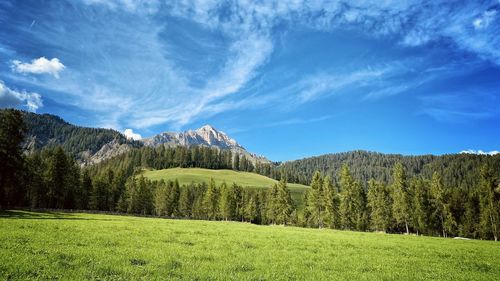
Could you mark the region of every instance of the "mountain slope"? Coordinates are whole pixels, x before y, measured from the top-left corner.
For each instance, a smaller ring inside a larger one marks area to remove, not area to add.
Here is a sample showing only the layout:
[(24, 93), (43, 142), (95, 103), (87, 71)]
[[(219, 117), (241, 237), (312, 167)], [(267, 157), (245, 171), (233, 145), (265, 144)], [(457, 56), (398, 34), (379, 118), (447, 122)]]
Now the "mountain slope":
[(230, 150), (234, 155), (244, 156), (254, 164), (258, 162), (261, 163), (271, 163), (266, 158), (249, 152), (243, 147), (223, 132), (216, 129), (208, 124), (195, 130), (190, 130), (182, 132), (167, 132), (161, 133), (152, 137), (141, 140), (144, 145), (153, 147), (157, 147), (162, 145), (166, 147), (184, 146), (188, 147), (195, 146), (202, 146), (214, 148)]
[(73, 125), (54, 115), (48, 114), (37, 114), (23, 111), (23, 114), (27, 130), (24, 148), (28, 151), (36, 150), (61, 145), (65, 151), (75, 156), (76, 159), (84, 164), (93, 164), (130, 150), (135, 147), (141, 146), (140, 143), (127, 139), (124, 135), (112, 129), (92, 128), (81, 127)]
[(204, 126), (196, 130), (190, 130), (183, 132), (166, 132), (138, 141), (128, 139), (121, 133), (115, 130), (109, 129), (81, 127), (69, 123), (56, 115), (46, 114), (39, 114), (22, 111), (27, 129), (26, 139), (24, 145), (25, 150), (30, 151), (61, 145), (65, 151), (73, 155), (82, 165), (89, 165), (98, 163), (142, 146), (155, 147), (163, 146), (168, 147), (185, 146), (183, 147), (201, 146), (231, 151), (233, 155), (244, 156), (253, 163), (272, 163), (264, 157), (248, 152), (233, 139), (209, 125)]
[(196, 130), (190, 130), (183, 132), (167, 132), (161, 133), (150, 138), (143, 139), (142, 142), (148, 146), (153, 146), (164, 145), (170, 147), (181, 145), (182, 146), (191, 146), (200, 145), (225, 149), (242, 148), (235, 140), (229, 137), (224, 133), (215, 129), (211, 125), (206, 125)]

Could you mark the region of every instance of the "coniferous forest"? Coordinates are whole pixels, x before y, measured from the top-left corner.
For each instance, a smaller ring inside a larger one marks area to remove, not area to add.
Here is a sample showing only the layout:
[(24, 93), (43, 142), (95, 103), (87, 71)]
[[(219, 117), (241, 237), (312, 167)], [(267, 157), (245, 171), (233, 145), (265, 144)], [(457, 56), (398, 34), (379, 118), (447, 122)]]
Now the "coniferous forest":
[[(357, 152), (329, 155), (278, 164), (254, 164), (243, 157), (235, 157), (228, 151), (203, 147), (189, 147), (159, 148), (140, 147), (95, 165), (81, 166), (67, 147), (55, 146), (26, 153), (22, 149), (25, 142), (26, 124), (21, 112), (16, 110), (2, 110), (0, 117), (0, 203), (2, 208), (63, 209), (104, 211), (175, 218), (242, 221), (260, 224), (279, 224), (318, 228), (327, 228), (362, 231), (379, 231), (393, 233), (412, 233), (433, 236), (452, 237), (457, 236), (480, 239), (498, 239), (500, 232), (500, 157), (479, 155), (412, 156), (387, 155), (365, 152)], [(174, 179), (167, 181), (151, 181), (141, 176), (140, 172), (145, 168), (161, 169), (174, 167), (197, 167), (213, 169), (232, 169), (257, 173), (280, 179), (279, 183), (266, 189), (246, 188), (228, 182), (217, 186), (214, 181), (199, 184), (181, 185)], [(303, 194), (303, 206), (295, 205), (286, 182), (306, 183), (311, 187)]]

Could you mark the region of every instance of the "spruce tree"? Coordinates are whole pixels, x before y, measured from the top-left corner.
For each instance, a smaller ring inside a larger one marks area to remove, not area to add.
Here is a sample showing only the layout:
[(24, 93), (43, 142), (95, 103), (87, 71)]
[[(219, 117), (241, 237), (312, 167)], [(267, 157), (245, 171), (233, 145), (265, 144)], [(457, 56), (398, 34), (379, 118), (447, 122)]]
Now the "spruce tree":
[(278, 206), (277, 204), (278, 188), (277, 184), (275, 184), (268, 190), (266, 198), (266, 217), (268, 221), (268, 223), (272, 224), (276, 224)]
[(307, 198), (306, 207), (310, 216), (308, 224), (312, 226), (321, 228), (324, 224), (324, 201), (323, 182), (323, 178), (318, 170), (314, 175), (310, 184), (311, 188), (306, 191), (308, 193)]
[(393, 171), (393, 175), (391, 188), (392, 194), (392, 199), (393, 203), (392, 208), (393, 215), (398, 225), (404, 224), (405, 228), (407, 234), (409, 234), (409, 223), (411, 219), (411, 208), (410, 203), (408, 186), (407, 184), (405, 171), (401, 163), (397, 163), (394, 167)]
[(245, 207), (245, 218), (248, 222), (252, 223), (257, 219), (258, 213), (258, 203), (256, 194), (252, 194), (249, 199)]
[(341, 169), (340, 178), (341, 195), (340, 212), (341, 227), (344, 229), (355, 230), (362, 230), (366, 227), (367, 221), (366, 207), (363, 189), (359, 183), (352, 178), (348, 166), (344, 164)]
[(442, 233), (443, 237), (448, 237), (448, 229), (454, 224), (448, 221), (452, 219), (449, 213), (449, 208), (447, 203), (448, 199), (448, 193), (443, 185), (441, 176), (438, 172), (434, 172), (432, 178), (431, 182), (430, 191), (432, 197), (431, 201), (433, 210), (433, 215), (438, 219), (439, 223)]
[(488, 238), (492, 236), (496, 242), (500, 234), (500, 190), (496, 190), (497, 187), (495, 183), (496, 180), (494, 174), (492, 167), (488, 164), (484, 164), (480, 170), (479, 192), (480, 206), (480, 226), (483, 237)]
[(323, 180), (323, 192), (325, 211), (325, 220), (329, 228), (340, 228), (339, 203), (339, 198), (337, 193), (336, 188), (333, 184), (329, 176), (326, 176)]
[(191, 199), (191, 188), (188, 186), (184, 186), (180, 189), (179, 200), (179, 214), (181, 217), (190, 218), (192, 215), (192, 203), (193, 203)]
[(21, 181), (23, 177), (24, 159), (22, 153), (22, 144), (26, 130), (25, 124), (21, 112), (13, 109), (0, 110), (0, 207), (5, 206), (22, 206), (25, 202), (26, 191)]
[(159, 182), (156, 188), (154, 196), (154, 205), (155, 215), (160, 216), (167, 216), (167, 201), (168, 193), (166, 185), (164, 181), (162, 180), (163, 181)]
[(275, 222), (278, 224), (282, 224), (284, 225), (291, 224), (291, 216), (294, 209), (293, 203), (290, 192), (287, 187), (286, 177), (283, 175), (277, 186), (277, 192), (274, 204), (276, 209), (275, 218)]
[(87, 170), (84, 170), (82, 177), (80, 203), (81, 209), (89, 209), (90, 207), (90, 198), (93, 188), (92, 184), (92, 180)]
[(217, 218), (218, 212), (218, 198), (217, 189), (215, 183), (215, 182), (212, 177), (209, 185), (207, 190), (204, 195), (203, 199), (203, 203), (204, 214), (206, 218), (210, 220), (214, 220)]
[(167, 213), (166, 215), (171, 217), (175, 217), (179, 216), (179, 196), (180, 190), (179, 183), (177, 179), (175, 179), (175, 181), (169, 183), (169, 185), (166, 204), (167, 208), (166, 209)]
[(426, 231), (428, 227), (429, 211), (429, 201), (428, 188), (427, 183), (423, 179), (414, 177), (410, 184), (410, 188), (412, 196), (412, 212), (413, 226), (416, 231), (417, 235)]
[(236, 207), (234, 195), (232, 188), (228, 188), (225, 182), (223, 182), (220, 187), (220, 196), (219, 205), (220, 217), (224, 220), (233, 220), (236, 215)]
[(371, 179), (368, 184), (369, 185), (368, 189), (367, 204), (371, 211), (371, 225), (373, 230), (386, 232), (390, 225), (391, 213), (390, 196), (388, 191), (384, 184)]
[(47, 169), (48, 177), (48, 194), (47, 194), (49, 202), (48, 204), (49, 208), (64, 208), (64, 198), (68, 184), (69, 164), (63, 149), (59, 145), (53, 152), (48, 164), (48, 171)]

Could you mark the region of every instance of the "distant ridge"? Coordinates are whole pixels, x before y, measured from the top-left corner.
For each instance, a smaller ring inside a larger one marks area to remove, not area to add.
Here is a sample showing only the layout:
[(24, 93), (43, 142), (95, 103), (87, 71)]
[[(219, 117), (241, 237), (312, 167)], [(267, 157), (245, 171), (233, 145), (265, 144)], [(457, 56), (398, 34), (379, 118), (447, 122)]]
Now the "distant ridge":
[(259, 162), (270, 163), (270, 161), (264, 157), (249, 152), (235, 140), (223, 132), (214, 128), (213, 126), (207, 124), (195, 130), (189, 130), (182, 132), (164, 132), (149, 138), (142, 139), (141, 142), (145, 145), (155, 147), (162, 145), (167, 147), (184, 146), (190, 147), (193, 146), (202, 146), (214, 148), (231, 150), (234, 154), (238, 154), (245, 157), (254, 163)]
[(182, 132), (164, 132), (149, 138), (136, 141), (128, 138), (123, 134), (115, 130), (99, 128), (80, 127), (69, 123), (58, 116), (50, 114), (38, 114), (30, 112), (22, 111), (27, 128), (26, 139), (23, 146), (27, 152), (60, 145), (66, 151), (73, 155), (83, 165), (92, 165), (129, 151), (134, 148), (145, 146), (157, 147), (163, 145), (167, 147), (184, 146), (188, 147), (195, 146), (202, 146), (230, 150), (236, 155), (244, 156), (253, 163), (271, 163), (267, 158), (248, 152), (234, 139), (210, 125), (205, 125), (195, 130), (190, 130)]

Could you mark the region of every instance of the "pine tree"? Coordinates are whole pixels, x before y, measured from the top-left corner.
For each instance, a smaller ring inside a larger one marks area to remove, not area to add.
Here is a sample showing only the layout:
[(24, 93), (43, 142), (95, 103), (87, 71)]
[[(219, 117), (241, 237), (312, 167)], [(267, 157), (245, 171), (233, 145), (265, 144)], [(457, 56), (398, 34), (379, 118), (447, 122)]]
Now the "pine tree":
[(218, 210), (217, 206), (218, 200), (217, 188), (216, 187), (215, 182), (212, 177), (209, 185), (207, 190), (204, 195), (203, 199), (203, 203), (204, 214), (206, 218), (210, 220), (214, 220), (216, 219), (218, 214)]
[(239, 163), (240, 165), (240, 157), (238, 153), (237, 152), (234, 156), (233, 166), (233, 170), (240, 170)]
[(255, 194), (252, 194), (250, 197), (248, 202), (245, 207), (245, 218), (248, 222), (252, 223), (253, 222), (257, 219), (258, 213), (258, 203), (257, 198)]
[(89, 209), (90, 207), (90, 197), (93, 189), (92, 180), (87, 170), (86, 169), (83, 173), (81, 187), (81, 192), (80, 203), (81, 209)]
[(410, 184), (410, 188), (412, 196), (412, 210), (413, 226), (417, 233), (417, 236), (419, 233), (423, 233), (428, 229), (429, 207), (428, 188), (426, 183), (423, 179), (419, 178), (413, 178)]
[(0, 207), (5, 206), (20, 206), (26, 203), (26, 191), (21, 181), (23, 177), (24, 160), (21, 147), (26, 129), (23, 118), (20, 111), (12, 109), (0, 110)]
[(324, 203), (323, 180), (321, 175), (318, 170), (314, 175), (310, 185), (312, 187), (306, 191), (308, 193), (307, 198), (306, 207), (310, 216), (309, 217), (309, 222), (308, 224), (319, 228), (323, 227), (324, 223)]
[(342, 167), (340, 175), (341, 199), (340, 209), (341, 225), (343, 229), (358, 230), (364, 230), (367, 223), (367, 218), (366, 207), (363, 189), (359, 183), (352, 178), (348, 166), (344, 164)]
[(232, 188), (228, 188), (225, 182), (223, 182), (220, 188), (220, 196), (219, 205), (220, 217), (224, 220), (231, 220), (235, 218), (236, 214), (236, 205), (234, 195)]
[(485, 164), (480, 169), (479, 193), (480, 205), (480, 224), (482, 235), (487, 238), (493, 236), (494, 240), (497, 241), (500, 234), (500, 194), (495, 189), (498, 187), (494, 184), (496, 180), (491, 165)]
[(397, 163), (394, 167), (393, 172), (392, 184), (391, 188), (393, 205), (392, 206), (392, 212), (397, 224), (404, 224), (407, 234), (409, 234), (409, 223), (411, 219), (411, 208), (410, 204), (408, 186), (406, 180), (406, 176), (405, 171), (401, 163)]
[(35, 152), (26, 159), (26, 165), (27, 173), (26, 184), (29, 189), (29, 194), (30, 204), (31, 208), (43, 208), (47, 207), (47, 186), (44, 180), (43, 175), (46, 168), (45, 163), (42, 159), (40, 153)]
[(160, 216), (167, 216), (167, 201), (168, 193), (166, 185), (164, 181), (162, 180), (157, 186), (155, 191), (154, 200), (154, 205), (155, 215)]
[(47, 194), (49, 203), (48, 204), (49, 208), (64, 208), (64, 197), (66, 190), (68, 187), (68, 180), (67, 176), (69, 173), (69, 165), (65, 153), (61, 147), (58, 147), (54, 150), (49, 162), (47, 171), (48, 175), (48, 194)]
[(367, 199), (369, 208), (371, 209), (371, 224), (373, 229), (377, 231), (381, 231), (386, 232), (390, 224), (391, 214), (390, 196), (388, 191), (384, 184), (371, 179), (368, 184), (369, 186)]
[(167, 216), (174, 217), (179, 216), (179, 193), (180, 193), (179, 189), (180, 189), (178, 180), (176, 179), (175, 181), (171, 182), (169, 182), (169, 186), (167, 195), (166, 208), (166, 214)]
[(336, 188), (333, 184), (329, 176), (326, 176), (323, 180), (323, 192), (325, 211), (325, 220), (330, 228), (340, 228), (339, 204), (339, 200)]
[(151, 214), (153, 210), (153, 198), (152, 194), (151, 183), (147, 179), (142, 176), (141, 176), (138, 181), (137, 186), (138, 191), (139, 211), (140, 214), (145, 215)]
[(275, 221), (278, 224), (282, 224), (286, 225), (291, 223), (291, 216), (294, 209), (293, 202), (289, 191), (287, 185), (286, 177), (283, 175), (277, 187), (277, 191), (276, 198), (274, 203), (276, 208)]
[(431, 202), (434, 211), (434, 215), (438, 220), (442, 231), (443, 237), (447, 237), (448, 233), (447, 230), (454, 224), (448, 221), (452, 219), (449, 213), (449, 208), (447, 202), (448, 198), (447, 197), (448, 195), (442, 183), (442, 179), (440, 173), (434, 172), (432, 177), (430, 190), (432, 198)]
[(278, 188), (277, 184), (275, 184), (268, 190), (266, 198), (267, 201), (266, 204), (266, 216), (269, 224), (275, 224), (277, 219), (277, 212), (278, 206), (277, 204)]
[(192, 203), (193, 203), (191, 199), (191, 188), (188, 186), (184, 186), (180, 189), (179, 200), (179, 214), (181, 217), (190, 218), (192, 215)]

